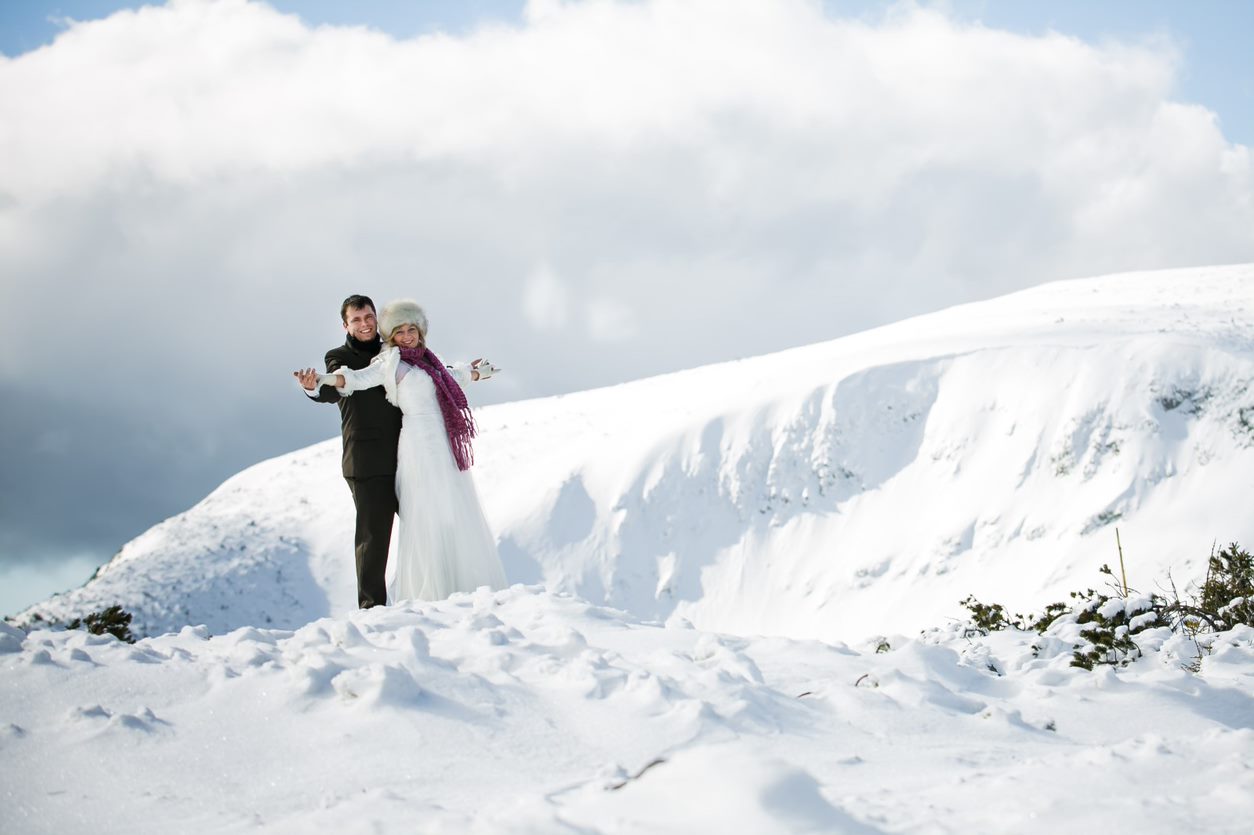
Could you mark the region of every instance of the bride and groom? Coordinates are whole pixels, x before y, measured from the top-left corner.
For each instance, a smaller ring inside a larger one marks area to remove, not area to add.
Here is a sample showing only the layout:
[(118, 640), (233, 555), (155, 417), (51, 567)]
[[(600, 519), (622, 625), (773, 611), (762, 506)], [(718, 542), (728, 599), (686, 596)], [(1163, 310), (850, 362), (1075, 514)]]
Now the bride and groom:
[(400, 519), (392, 599), (437, 600), (484, 585), (503, 589), (506, 579), (468, 467), (473, 463), (471, 441), (477, 432), (462, 386), (492, 376), (498, 369), (484, 360), (445, 366), (427, 346), (428, 320), (420, 305), (408, 299), (389, 302), (378, 315), (370, 297), (353, 294), (340, 307), (346, 342), (327, 352), (325, 375), (308, 368), (293, 373), (310, 400), (340, 406), (343, 442), (342, 469), (356, 508), (355, 547), (359, 607), (366, 608), (388, 602), (388, 590), (385, 578), (394, 514)]

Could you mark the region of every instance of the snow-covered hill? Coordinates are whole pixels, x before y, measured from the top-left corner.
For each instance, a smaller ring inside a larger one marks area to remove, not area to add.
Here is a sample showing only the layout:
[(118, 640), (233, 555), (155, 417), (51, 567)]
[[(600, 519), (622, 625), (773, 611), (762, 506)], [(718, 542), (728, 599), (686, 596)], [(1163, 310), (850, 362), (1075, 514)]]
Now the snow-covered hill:
[[(872, 633), (913, 630), (945, 621), (968, 592), (1026, 609), (1093, 582), (1100, 564), (1118, 562), (1114, 531), (1119, 527), (1132, 584), (1149, 590), (1171, 570), (1178, 582), (1196, 577), (1214, 540), (1254, 541), (1254, 265), (1129, 274), (1055, 283), (994, 300), (954, 308), (834, 341), (582, 393), (483, 408), (476, 476), (511, 582), (537, 583), (653, 621), (682, 616), (702, 630), (845, 640)], [(216, 633), (247, 625), (291, 628), (353, 608), (351, 500), (338, 471), (339, 441), (335, 439), (257, 465), (232, 478), (199, 504), (129, 542), (85, 587), (53, 598), (25, 613), (60, 618), (118, 602), (134, 613), (139, 632), (155, 634), (201, 623)]]
[(265, 462), (235, 476), (197, 506), (136, 538), (86, 586), (28, 610), (55, 620), (120, 602), (150, 637), (133, 646), (78, 630), (0, 625), (0, 822), (3, 832), (682, 833), (864, 833), (1247, 832), (1254, 807), (1254, 628), (1191, 637), (1158, 626), (1135, 636), (1145, 655), (1124, 668), (1070, 666), (1079, 626), (1063, 618), (1042, 635), (1011, 630), (979, 637), (951, 620), (967, 592), (1028, 608), (1097, 582), (1096, 567), (1117, 560), (1113, 529), (1121, 529), (1132, 583), (1147, 590), (1170, 568), (1181, 585), (1198, 572), (1214, 538), (1254, 543), (1254, 265), (1077, 280), (938, 313), (829, 343), (573, 395), (482, 409), (477, 476), (513, 587), (354, 611), (350, 499), (338, 473), (338, 440)]

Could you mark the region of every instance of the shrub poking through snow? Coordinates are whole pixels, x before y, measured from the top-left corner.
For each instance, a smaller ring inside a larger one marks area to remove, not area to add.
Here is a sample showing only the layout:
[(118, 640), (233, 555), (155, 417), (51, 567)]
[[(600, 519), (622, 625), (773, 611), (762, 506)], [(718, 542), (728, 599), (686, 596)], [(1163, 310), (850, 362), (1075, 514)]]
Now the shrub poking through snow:
[(1218, 631), (1229, 629), (1239, 624), (1254, 625), (1254, 557), (1239, 548), (1236, 543), (1232, 543), (1224, 550), (1210, 557), (1207, 575), (1197, 596), (1196, 605), (1191, 613), (1206, 621), (1211, 630)]
[(66, 624), (66, 629), (77, 629), (84, 628), (90, 633), (99, 635), (110, 634), (122, 641), (133, 644), (136, 640), (130, 630), (130, 624), (132, 620), (132, 614), (123, 610), (120, 605), (113, 605), (103, 610), (75, 618)]
[(1099, 571), (1111, 577), (1110, 594), (1091, 589), (1071, 593), (1071, 603), (1051, 603), (1038, 615), (1008, 615), (1001, 604), (985, 604), (970, 595), (959, 603), (971, 613), (969, 634), (983, 634), (1008, 628), (1045, 633), (1053, 627), (1071, 624), (1080, 625), (1079, 642), (1074, 643), (1072, 666), (1091, 670), (1102, 664), (1123, 666), (1143, 654), (1132, 637), (1146, 629), (1168, 626), (1174, 631), (1189, 634), (1224, 631), (1239, 625), (1254, 626), (1254, 557), (1233, 542), (1224, 550), (1210, 556), (1207, 574), (1201, 584), (1181, 598), (1172, 585), (1172, 598), (1155, 593), (1143, 595), (1115, 580), (1114, 572), (1104, 564)]
[[(1113, 597), (1090, 589), (1085, 592), (1071, 594), (1079, 603), (1074, 610), (1076, 623), (1085, 627), (1079, 633), (1083, 642), (1074, 647), (1072, 665), (1090, 670), (1100, 664), (1123, 665), (1141, 656), (1141, 650), (1132, 639), (1132, 635), (1158, 624), (1158, 612), (1162, 599), (1152, 595), (1148, 597), (1137, 596)], [(1103, 566), (1104, 573), (1110, 573), (1108, 566)]]
[(967, 633), (987, 635), (990, 631), (998, 631), (1011, 627), (1024, 631), (1033, 630), (1043, 634), (1048, 626), (1060, 615), (1071, 610), (1065, 603), (1054, 603), (1047, 605), (1040, 615), (1030, 615), (1017, 614), (1010, 616), (1001, 604), (984, 604), (970, 595), (959, 603), (971, 612), (971, 626)]
[(1003, 606), (999, 604), (983, 604), (971, 595), (959, 603), (971, 612), (971, 627), (966, 630), (967, 635), (976, 634), (986, 635), (993, 631), (999, 631), (1011, 626), (1018, 626), (1010, 621)]

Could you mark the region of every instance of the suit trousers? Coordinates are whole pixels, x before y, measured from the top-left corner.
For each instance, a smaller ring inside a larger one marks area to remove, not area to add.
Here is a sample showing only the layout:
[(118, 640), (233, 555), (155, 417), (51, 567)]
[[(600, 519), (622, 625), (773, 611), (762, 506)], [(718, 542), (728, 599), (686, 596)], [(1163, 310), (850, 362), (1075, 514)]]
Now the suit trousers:
[(386, 569), (393, 522), (398, 508), (395, 486), (395, 474), (361, 478), (346, 478), (356, 507), (355, 548), (359, 606), (363, 608), (386, 604)]

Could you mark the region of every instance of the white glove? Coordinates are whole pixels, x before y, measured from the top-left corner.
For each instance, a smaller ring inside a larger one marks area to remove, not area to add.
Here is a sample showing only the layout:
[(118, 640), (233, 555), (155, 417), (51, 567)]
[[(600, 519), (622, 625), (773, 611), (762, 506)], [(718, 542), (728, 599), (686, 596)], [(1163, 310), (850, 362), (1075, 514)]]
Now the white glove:
[(340, 375), (338, 374), (323, 374), (318, 377), (318, 386), (329, 386), (333, 388), (338, 388), (337, 379)]
[(478, 379), (481, 381), (489, 378), (500, 372), (500, 368), (495, 366), (489, 361), (485, 359), (481, 359), (474, 362), (471, 366), (472, 370), (478, 373)]

